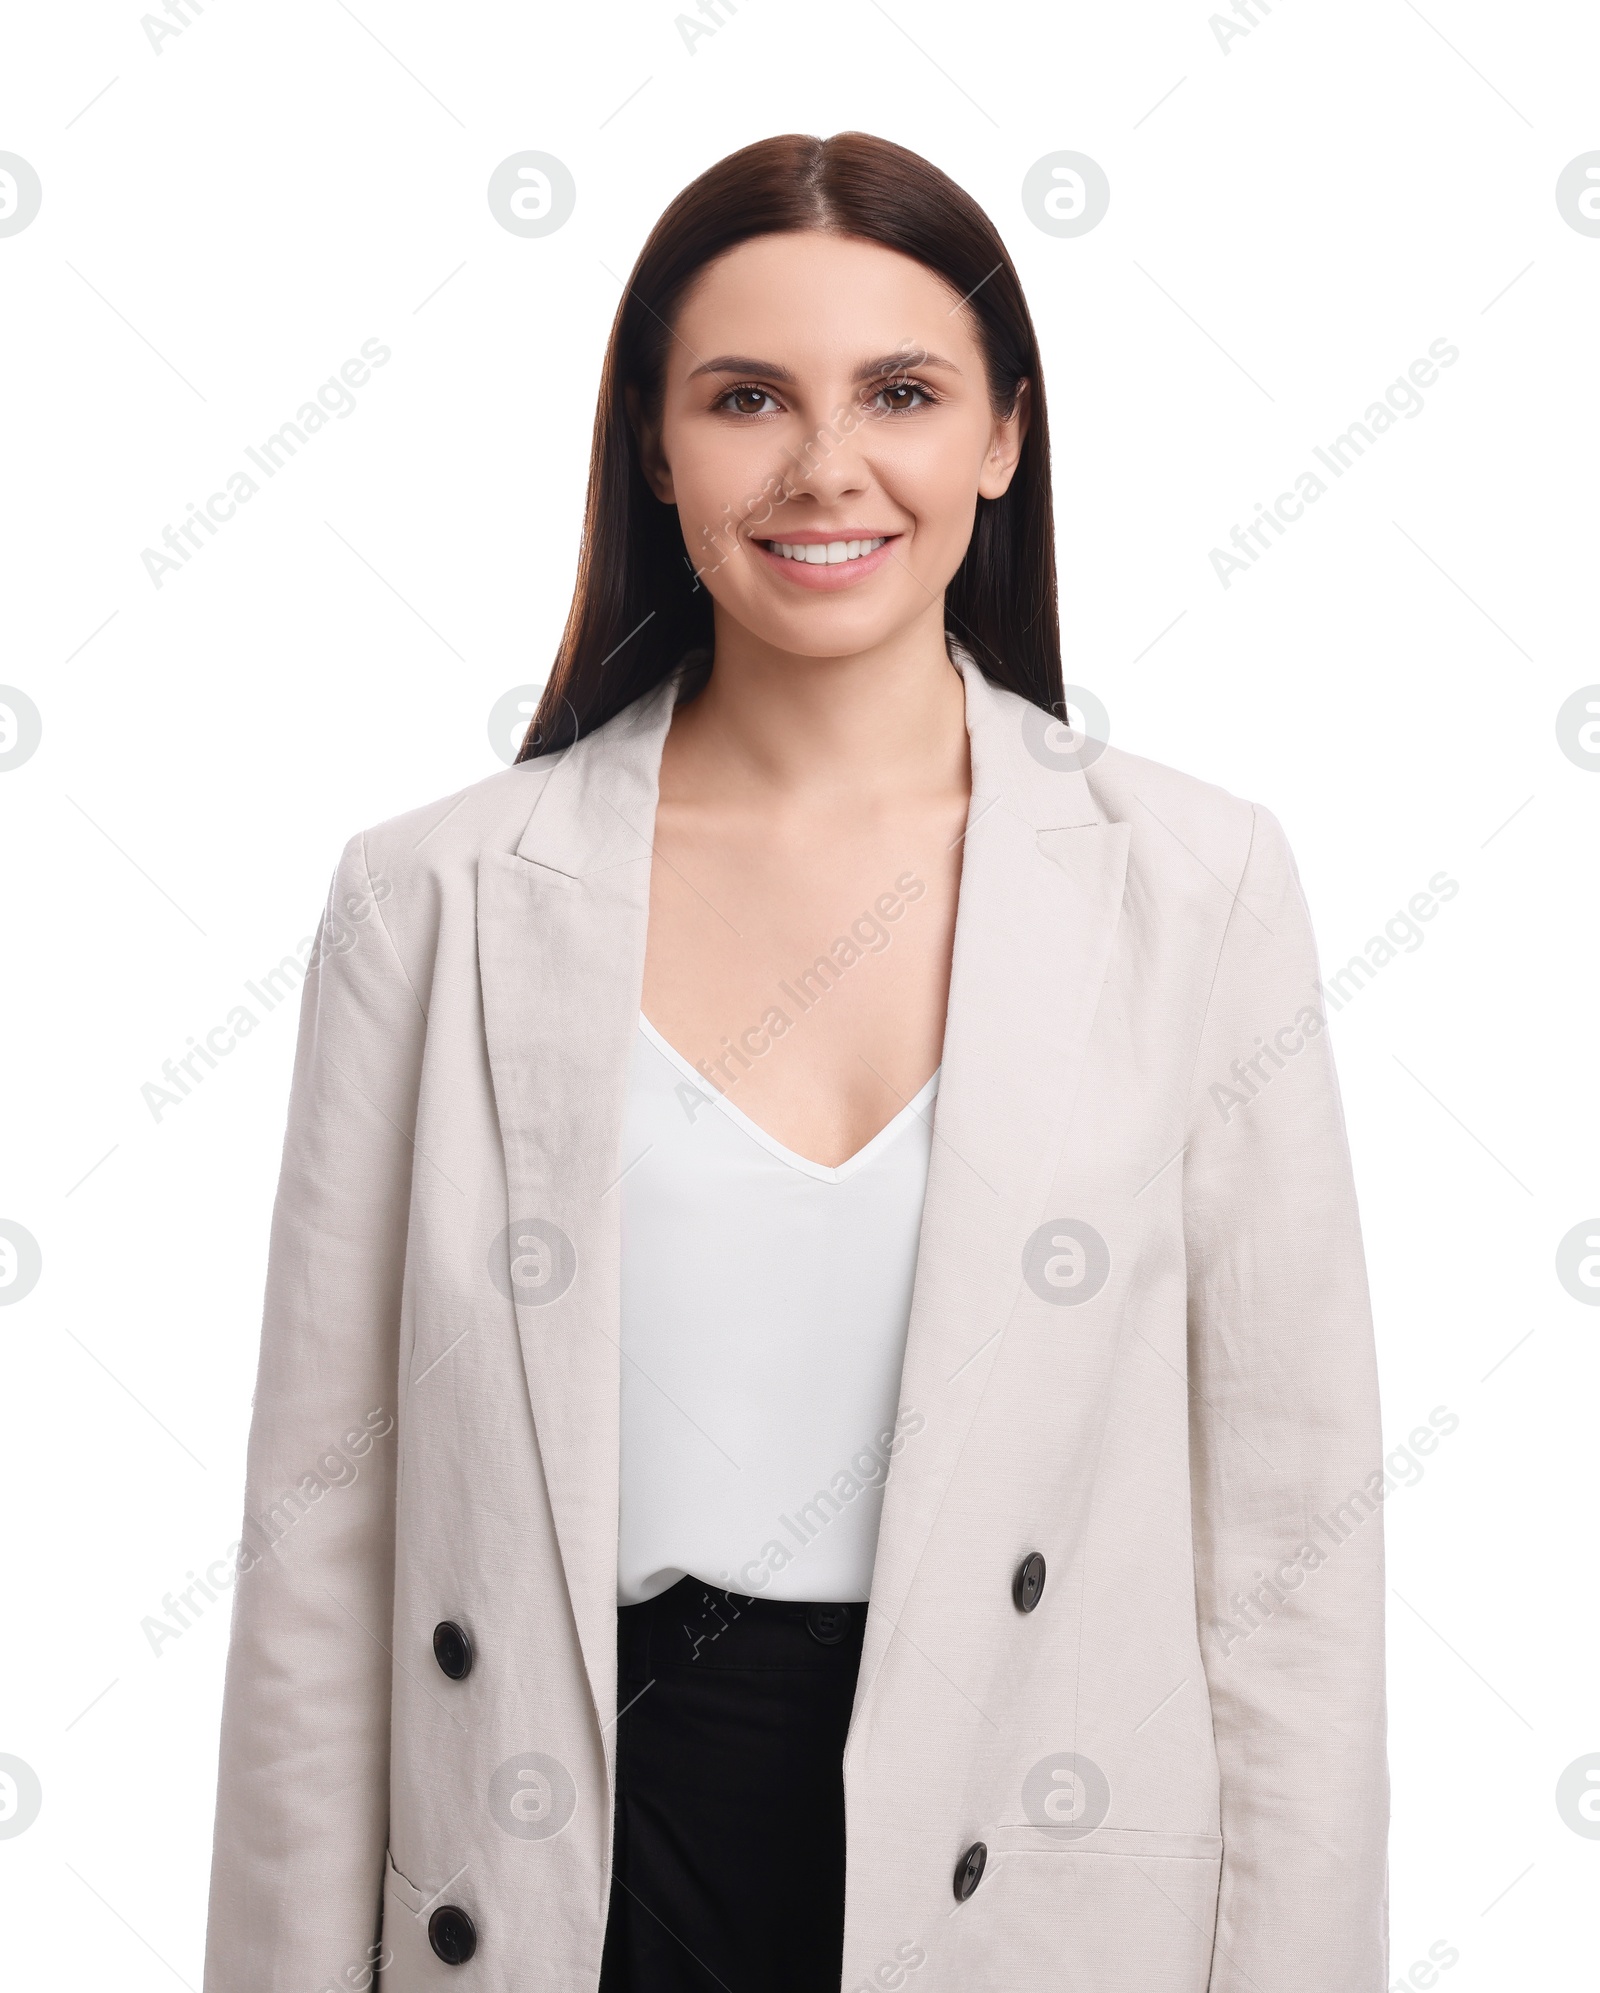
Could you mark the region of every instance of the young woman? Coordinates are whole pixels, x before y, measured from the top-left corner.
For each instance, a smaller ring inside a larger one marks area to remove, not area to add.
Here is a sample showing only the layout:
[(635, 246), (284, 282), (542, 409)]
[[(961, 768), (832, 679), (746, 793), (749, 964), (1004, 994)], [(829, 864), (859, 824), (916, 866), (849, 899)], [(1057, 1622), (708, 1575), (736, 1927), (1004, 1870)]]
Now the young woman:
[(1361, 1239), (1307, 916), (1283, 833), (1269, 813), (1064, 724), (1041, 359), (1015, 270), (982, 211), (925, 160), (875, 138), (772, 138), (721, 161), (667, 208), (629, 277), (603, 370), (578, 587), (559, 655), (518, 765), (346, 845), (308, 978), (270, 1266), (222, 1744), (207, 1993), (440, 1988), (766, 1993), (914, 1987), (921, 1993), (1380, 1993), (1387, 1977), (1381, 1443)]

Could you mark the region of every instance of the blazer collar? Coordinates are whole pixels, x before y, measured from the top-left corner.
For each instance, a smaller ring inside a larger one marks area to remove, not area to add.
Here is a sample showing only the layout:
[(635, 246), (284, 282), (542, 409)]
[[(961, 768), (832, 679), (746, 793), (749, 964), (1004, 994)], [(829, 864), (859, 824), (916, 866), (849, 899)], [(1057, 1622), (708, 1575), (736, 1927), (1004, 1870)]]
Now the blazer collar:
[[(546, 778), (515, 850), (484, 852), (478, 870), (478, 941), (487, 1046), (504, 1152), (507, 1205), (490, 1230), (556, 1273), (538, 1286), (510, 1286), (540, 1454), (597, 1719), (608, 1738), (614, 1713), (620, 1354), (619, 1140), (642, 985), (659, 764), (683, 667), (563, 754)], [(914, 1579), (1020, 1289), (1023, 1246), (1043, 1221), (1120, 912), (1129, 829), (1104, 817), (1082, 772), (1091, 750), (1022, 699), (989, 684), (964, 646), (951, 647), (964, 682), (972, 771), (941, 1078), (900, 1400), (923, 1421), (895, 1460), (885, 1494), (852, 1739), (870, 1705), (912, 1592)]]
[[(518, 857), (576, 877), (608, 865), (636, 860), (652, 842), (658, 766), (685, 670), (683, 665), (603, 726), (562, 752), (543, 788), (516, 848)], [(1039, 709), (990, 683), (963, 644), (949, 640), (953, 664), (963, 678), (975, 803), (969, 829), (981, 814), (978, 799), (1016, 811), (1036, 829), (1080, 827), (1105, 821), (1083, 772), (1083, 743)]]

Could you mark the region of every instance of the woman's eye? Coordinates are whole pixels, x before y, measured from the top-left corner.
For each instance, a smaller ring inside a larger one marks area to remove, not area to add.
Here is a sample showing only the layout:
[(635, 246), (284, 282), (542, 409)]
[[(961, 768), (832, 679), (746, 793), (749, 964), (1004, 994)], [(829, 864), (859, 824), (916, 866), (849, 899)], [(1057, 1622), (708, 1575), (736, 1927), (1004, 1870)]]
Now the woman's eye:
[(763, 402), (776, 403), (768, 390), (752, 385), (742, 385), (726, 393), (718, 403), (718, 407), (737, 414), (762, 414), (772, 411), (759, 405)]
[[(892, 414), (913, 411), (918, 405), (931, 404), (932, 398), (919, 384), (906, 380), (893, 380), (884, 382), (878, 391), (875, 400), (884, 403), (884, 412)], [(911, 400), (912, 396), (921, 397), (920, 402)]]

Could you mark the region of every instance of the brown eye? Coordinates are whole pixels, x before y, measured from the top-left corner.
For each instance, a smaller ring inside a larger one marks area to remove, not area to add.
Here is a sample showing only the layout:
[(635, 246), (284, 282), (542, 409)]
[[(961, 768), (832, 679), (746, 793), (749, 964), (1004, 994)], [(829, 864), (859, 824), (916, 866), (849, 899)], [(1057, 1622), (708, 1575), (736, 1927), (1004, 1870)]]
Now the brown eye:
[[(879, 389), (877, 398), (883, 406), (883, 412), (892, 414), (910, 412), (923, 403), (931, 402), (932, 398), (919, 384), (902, 379), (884, 381)], [(921, 402), (916, 401), (911, 397), (921, 397)]]
[(768, 412), (758, 405), (772, 399), (768, 391), (758, 386), (746, 384), (729, 391), (721, 399), (718, 406), (737, 414), (758, 414)]

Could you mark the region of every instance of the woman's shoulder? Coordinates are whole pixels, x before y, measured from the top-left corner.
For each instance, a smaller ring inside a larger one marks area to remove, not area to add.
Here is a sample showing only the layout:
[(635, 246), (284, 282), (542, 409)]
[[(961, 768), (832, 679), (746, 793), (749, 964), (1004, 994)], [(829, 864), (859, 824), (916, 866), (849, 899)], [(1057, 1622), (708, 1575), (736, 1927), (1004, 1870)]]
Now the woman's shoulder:
[(1091, 817), (1128, 827), (1130, 864), (1162, 874), (1186, 849), (1191, 866), (1197, 853), (1205, 865), (1242, 863), (1258, 828), (1277, 829), (1269, 811), (1215, 782), (1111, 744), (1105, 710), (1083, 695), (1069, 727), (1012, 691), (978, 680), (975, 670), (966, 674), (984, 732), (986, 774), (1012, 792), (1022, 812), (1034, 822), (1084, 823)]
[(363, 843), (370, 863), (399, 887), (425, 878), (442, 878), (474, 873), (479, 858), (487, 851), (514, 852), (534, 806), (562, 757), (554, 755), (514, 764), (449, 793), (363, 829), (350, 841)]
[(1149, 891), (1163, 899), (1192, 897), (1207, 903), (1215, 899), (1219, 885), (1229, 897), (1237, 893), (1248, 871), (1253, 876), (1290, 870), (1294, 864), (1281, 823), (1271, 809), (1205, 778), (1108, 744), (1084, 773), (1099, 810), (1108, 821), (1128, 825), (1130, 869), (1140, 873)]
[[(488, 855), (532, 857), (561, 843), (560, 831), (569, 819), (609, 818), (617, 800), (625, 800), (635, 816), (646, 790), (654, 791), (652, 744), (660, 731), (666, 688), (654, 688), (571, 745), (503, 768), (464, 787), (367, 828), (351, 839), (346, 851), (362, 845), (369, 865), (402, 890), (408, 887), (474, 890), (479, 864)], [(539, 820), (541, 832), (531, 839), (528, 831), (548, 787), (556, 790)]]
[(1242, 831), (1247, 835), (1253, 818), (1263, 807), (1257, 802), (1238, 795), (1219, 783), (1177, 767), (1107, 744), (1085, 771), (1089, 786), (1103, 812), (1112, 820), (1167, 819), (1201, 836), (1235, 840)]

